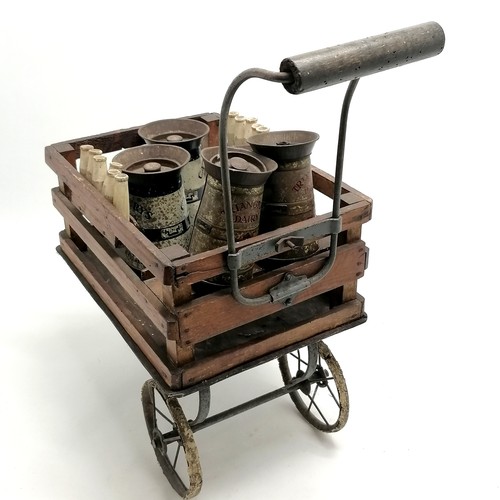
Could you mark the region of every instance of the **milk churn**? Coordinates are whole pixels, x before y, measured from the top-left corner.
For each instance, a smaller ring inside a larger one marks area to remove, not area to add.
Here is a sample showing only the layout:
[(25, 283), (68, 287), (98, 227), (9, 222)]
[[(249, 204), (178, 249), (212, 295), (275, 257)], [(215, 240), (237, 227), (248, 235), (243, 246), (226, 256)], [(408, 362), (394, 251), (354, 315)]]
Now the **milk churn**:
[[(234, 148), (228, 148), (229, 169), (231, 186), (232, 208), (232, 215), (234, 226), (235, 240), (240, 241), (257, 235), (259, 231), (260, 218), (265, 182), (277, 168), (277, 162), (249, 150)], [(202, 150), (201, 154), (207, 174), (207, 181), (196, 220), (194, 226), (189, 251), (195, 254), (222, 246), (227, 245), (227, 238), (221, 179), (221, 172), (219, 152), (219, 147), (209, 147)], [(251, 278), (253, 265), (240, 269), (239, 278), (243, 280)], [(228, 281), (228, 276), (222, 276), (218, 281), (223, 283)]]
[[(271, 158), (277, 162), (278, 168), (270, 177), (266, 185), (263, 197), (263, 205), (260, 232), (266, 232), (311, 218), (315, 216), (315, 204), (310, 156), (315, 143), (320, 137), (317, 133), (306, 131), (291, 130), (289, 131), (274, 131), (257, 134), (247, 139), (253, 151)], [(280, 254), (276, 258), (280, 260), (294, 260), (304, 258), (318, 251), (318, 244), (313, 241)]]
[(206, 178), (202, 161), (200, 157), (200, 151), (203, 139), (208, 136), (210, 130), (208, 125), (197, 120), (180, 118), (182, 119), (165, 119), (149, 123), (139, 128), (138, 131), (139, 136), (148, 144), (167, 144), (179, 146), (186, 150), (190, 153), (191, 158), (187, 165), (184, 166), (181, 171), (186, 199), (191, 223), (191, 227), (188, 231), (188, 236), (190, 237), (192, 226), (198, 210)]
[[(189, 244), (188, 233), (190, 225), (188, 211), (181, 173), (182, 169), (189, 162), (190, 156), (187, 151), (177, 146), (158, 144), (151, 144), (126, 149), (116, 155), (112, 160), (123, 164), (123, 172), (129, 176), (130, 214), (141, 231), (159, 248), (163, 248), (177, 244), (187, 249)], [(133, 255), (126, 255), (131, 267), (140, 270), (144, 268)]]

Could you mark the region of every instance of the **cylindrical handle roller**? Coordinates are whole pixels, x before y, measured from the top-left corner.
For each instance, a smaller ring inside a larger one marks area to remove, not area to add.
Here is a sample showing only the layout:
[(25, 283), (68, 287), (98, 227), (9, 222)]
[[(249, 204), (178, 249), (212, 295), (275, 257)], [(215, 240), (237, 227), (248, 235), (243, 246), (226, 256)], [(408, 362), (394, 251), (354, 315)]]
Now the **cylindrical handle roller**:
[(287, 91), (293, 94), (298, 94), (345, 82), (379, 72), (438, 55), (443, 50), (445, 42), (445, 33), (439, 24), (435, 22), (428, 22), (403, 29), (307, 53), (284, 59), (280, 66), (280, 71), (290, 73), (294, 79), (290, 82), (283, 84)]

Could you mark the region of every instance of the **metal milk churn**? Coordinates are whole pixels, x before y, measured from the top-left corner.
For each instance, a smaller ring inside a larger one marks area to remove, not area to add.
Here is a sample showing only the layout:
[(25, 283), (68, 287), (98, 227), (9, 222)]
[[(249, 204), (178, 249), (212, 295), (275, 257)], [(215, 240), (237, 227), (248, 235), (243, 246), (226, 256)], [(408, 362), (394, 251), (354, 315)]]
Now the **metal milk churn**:
[[(283, 227), (311, 218), (315, 216), (315, 203), (310, 156), (315, 143), (319, 138), (318, 133), (306, 131), (291, 130), (265, 132), (251, 137), (246, 140), (254, 151), (273, 159), (278, 163), (278, 168), (270, 177), (266, 185), (264, 193), (260, 232), (266, 232)], [(318, 251), (318, 242), (312, 241), (296, 247), (277, 256), (270, 260), (298, 260), (313, 254)]]
[(190, 153), (191, 158), (187, 165), (182, 168), (181, 172), (191, 225), (188, 231), (188, 237), (191, 237), (191, 232), (201, 199), (205, 184), (206, 176), (200, 154), (203, 139), (208, 136), (210, 130), (208, 125), (197, 120), (180, 118), (181, 119), (166, 119), (148, 123), (138, 129), (138, 135), (148, 144), (166, 144), (175, 145), (181, 147)]
[[(255, 236), (259, 233), (260, 217), (265, 183), (271, 174), (278, 168), (275, 161), (246, 149), (228, 148), (229, 170), (231, 186), (232, 208), (232, 216), (236, 242)], [(207, 181), (196, 220), (194, 226), (189, 250), (193, 254), (199, 253), (226, 245), (227, 239), (219, 151), (219, 147), (209, 147), (202, 150), (201, 154), (207, 174)], [(243, 280), (251, 278), (253, 265), (240, 269), (239, 278)], [(218, 279), (210, 280), (222, 283), (230, 282), (228, 276), (224, 275)]]
[[(160, 144), (151, 144), (126, 149), (116, 155), (113, 160), (123, 164), (123, 172), (129, 176), (130, 215), (135, 221), (142, 233), (160, 249), (177, 244), (187, 249), (189, 244), (189, 229), (190, 225), (188, 211), (181, 174), (182, 170), (189, 161), (190, 157), (189, 153), (180, 147)], [(125, 258), (132, 267), (141, 270), (145, 267), (128, 251)]]

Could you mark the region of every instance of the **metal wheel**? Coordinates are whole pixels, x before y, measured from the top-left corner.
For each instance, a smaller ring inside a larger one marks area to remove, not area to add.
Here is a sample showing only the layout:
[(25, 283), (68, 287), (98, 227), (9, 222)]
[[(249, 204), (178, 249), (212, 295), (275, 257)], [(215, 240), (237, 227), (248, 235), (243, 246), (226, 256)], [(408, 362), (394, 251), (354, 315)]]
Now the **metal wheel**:
[(156, 456), (165, 475), (176, 492), (185, 499), (193, 498), (200, 492), (202, 484), (202, 474), (198, 451), (191, 428), (176, 397), (165, 397), (159, 389), (157, 383), (152, 379), (145, 382), (142, 389), (142, 402), (147, 428)]
[[(317, 349), (318, 353), (316, 366), (311, 376), (298, 384), (296, 389), (290, 393), (290, 397), (300, 413), (314, 427), (325, 432), (335, 432), (343, 428), (348, 418), (349, 406), (349, 399), (345, 380), (340, 366), (325, 343), (321, 341), (314, 346), (309, 346)], [(309, 365), (309, 359), (308, 348), (303, 348), (279, 358), (279, 364), (283, 379), (287, 385), (304, 376), (308, 370), (313, 369)]]

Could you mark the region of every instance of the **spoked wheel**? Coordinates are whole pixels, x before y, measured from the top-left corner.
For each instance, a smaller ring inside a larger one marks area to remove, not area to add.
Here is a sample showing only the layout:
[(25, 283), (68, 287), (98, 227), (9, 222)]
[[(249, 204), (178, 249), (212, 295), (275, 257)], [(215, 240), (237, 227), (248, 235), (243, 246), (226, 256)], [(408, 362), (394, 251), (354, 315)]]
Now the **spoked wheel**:
[(142, 402), (147, 428), (156, 456), (165, 475), (176, 492), (185, 499), (193, 498), (200, 492), (202, 484), (202, 477), (200, 461), (192, 430), (177, 399), (173, 397), (165, 397), (159, 389), (155, 381), (151, 379), (145, 382), (142, 389)]
[[(304, 377), (308, 370), (312, 371), (312, 375), (297, 385), (297, 389), (290, 393), (290, 397), (298, 410), (307, 421), (316, 428), (325, 432), (335, 432), (343, 428), (348, 418), (349, 406), (348, 393), (345, 380), (340, 366), (326, 344), (321, 341), (308, 348), (302, 348), (278, 359), (283, 379), (287, 386), (295, 380)], [(309, 356), (317, 348), (317, 362), (315, 367), (309, 367)]]

